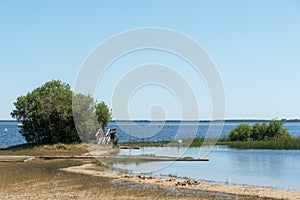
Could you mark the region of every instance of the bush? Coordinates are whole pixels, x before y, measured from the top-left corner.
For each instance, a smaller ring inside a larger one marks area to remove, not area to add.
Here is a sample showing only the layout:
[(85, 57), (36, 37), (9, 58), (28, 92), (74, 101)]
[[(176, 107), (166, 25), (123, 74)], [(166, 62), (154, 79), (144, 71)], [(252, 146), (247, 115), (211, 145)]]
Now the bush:
[(266, 122), (261, 123), (263, 124), (257, 123), (255, 123), (252, 127), (252, 132), (250, 136), (250, 139), (253, 140), (263, 140), (267, 138), (267, 134), (268, 124), (267, 126)]
[(282, 121), (274, 120), (269, 122), (269, 125), (267, 129), (266, 134), (269, 140), (270, 139), (285, 139), (290, 138), (290, 135), (288, 131), (283, 126), (284, 122)]
[(261, 123), (255, 123), (252, 127), (248, 124), (241, 124), (239, 125), (230, 132), (228, 138), (232, 141), (246, 141), (250, 140), (257, 141), (275, 139), (287, 139), (291, 138), (291, 137), (288, 131), (283, 127), (284, 123), (285, 122), (277, 120), (273, 120), (268, 123), (268, 124), (264, 122), (260, 124)]
[(245, 141), (250, 140), (250, 136), (252, 133), (252, 127), (248, 124), (241, 124), (239, 125), (230, 132), (229, 137), (231, 141)]

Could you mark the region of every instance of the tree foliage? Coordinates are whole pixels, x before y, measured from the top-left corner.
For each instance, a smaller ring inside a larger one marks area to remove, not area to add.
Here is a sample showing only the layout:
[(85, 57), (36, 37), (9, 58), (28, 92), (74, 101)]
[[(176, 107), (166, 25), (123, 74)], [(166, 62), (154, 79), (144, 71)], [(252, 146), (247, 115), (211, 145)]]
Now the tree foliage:
[(232, 141), (245, 141), (250, 140), (257, 141), (261, 140), (280, 139), (286, 139), (291, 137), (288, 131), (284, 127), (284, 121), (280, 120), (272, 120), (268, 124), (265, 122), (261, 123), (256, 123), (252, 126), (251, 126), (247, 124), (241, 124), (239, 125), (230, 132), (228, 138)]
[(93, 98), (90, 96), (86, 96), (82, 94), (78, 94), (74, 95), (72, 106), (73, 106), (73, 116), (77, 131), (82, 141), (87, 143), (94, 139), (94, 136), (96, 132), (99, 127), (99, 123), (97, 121), (95, 111), (96, 105)]
[(251, 140), (263, 140), (267, 139), (267, 132), (268, 126), (266, 122), (262, 122), (264, 123), (255, 123), (252, 127), (252, 132), (250, 136)]
[(100, 127), (106, 126), (111, 117), (105, 116), (104, 121), (97, 122), (97, 119), (103, 119), (95, 113), (101, 114), (103, 112), (95, 112), (98, 110), (98, 106), (92, 97), (80, 94), (74, 95), (69, 85), (57, 80), (48, 82), (23, 96), (18, 97), (16, 102), (14, 104), (15, 108), (11, 113), (12, 117), (16, 119), (23, 124), (21, 133), (28, 142), (42, 144), (67, 143), (79, 142), (83, 141), (86, 142), (95, 134), (96, 130)]
[(284, 121), (275, 120), (271, 120), (273, 121), (270, 121), (268, 127), (266, 131), (267, 138), (272, 139), (283, 139), (290, 138), (290, 135), (286, 128), (283, 127), (284, 123)]
[(108, 123), (112, 118), (112, 113), (108, 106), (102, 101), (103, 102), (98, 103), (96, 106), (96, 112), (97, 120), (99, 121), (100, 125), (100, 127), (104, 129), (104, 127), (106, 127)]
[(239, 125), (234, 129), (230, 132), (229, 137), (231, 141), (246, 141), (250, 139), (250, 136), (252, 132), (252, 127), (250, 125), (246, 124), (241, 124)]
[(35, 89), (31, 92), (27, 93), (27, 95), (18, 97), (17, 100), (14, 104), (16, 109), (12, 111), (11, 115), (23, 124), (23, 127), (21, 131), (22, 134), (28, 142), (44, 144), (51, 144), (60, 142), (65, 143), (79, 142), (80, 140), (75, 128), (72, 115), (72, 92), (69, 85), (62, 83), (59, 81), (52, 81), (46, 83), (42, 86)]

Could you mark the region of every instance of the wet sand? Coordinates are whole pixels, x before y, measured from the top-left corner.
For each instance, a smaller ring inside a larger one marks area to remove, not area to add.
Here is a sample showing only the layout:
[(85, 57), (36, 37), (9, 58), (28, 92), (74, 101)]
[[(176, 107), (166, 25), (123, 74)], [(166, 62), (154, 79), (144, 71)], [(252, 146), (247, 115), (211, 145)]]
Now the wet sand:
[(300, 199), (300, 192), (293, 191), (279, 190), (264, 188), (258, 188), (232, 185), (214, 184), (203, 182), (191, 180), (177, 180), (173, 178), (167, 179), (150, 176), (122, 174), (118, 174), (105, 171), (99, 171), (94, 164), (83, 164), (85, 165), (72, 167), (61, 169), (61, 170), (69, 172), (85, 174), (93, 176), (103, 177), (112, 179), (125, 181), (133, 183), (157, 186), (165, 188), (170, 188), (185, 189), (203, 191), (234, 195), (246, 196), (255, 198), (256, 197), (262, 198), (281, 199), (289, 199), (293, 200)]

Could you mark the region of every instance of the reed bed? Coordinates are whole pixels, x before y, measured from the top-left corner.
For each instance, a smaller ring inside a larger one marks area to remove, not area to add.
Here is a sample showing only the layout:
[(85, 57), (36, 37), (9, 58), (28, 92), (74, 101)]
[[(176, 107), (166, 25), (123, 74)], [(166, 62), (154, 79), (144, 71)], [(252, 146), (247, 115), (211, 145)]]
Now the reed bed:
[[(225, 138), (219, 139), (216, 143), (216, 145), (226, 145), (231, 148), (246, 149), (292, 149), (296, 150), (300, 149), (300, 137), (296, 137), (298, 138), (280, 139), (275, 139), (259, 141), (229, 141), (229, 140)], [(186, 147), (200, 147), (203, 145), (208, 144), (210, 143), (202, 143), (204, 142), (204, 138), (197, 138), (193, 139), (189, 139), (183, 140), (179, 144), (178, 141), (172, 141), (150, 142), (136, 142), (124, 143), (120, 145), (131, 146), (137, 146), (141, 147), (154, 146), (168, 146), (179, 147), (177, 146)]]
[(257, 141), (253, 141), (233, 142), (226, 142), (222, 143), (225, 144), (232, 148), (243, 149), (271, 149), (276, 150), (274, 149), (283, 150), (299, 150), (300, 148), (300, 138), (292, 138), (288, 139), (281, 139), (271, 140)]

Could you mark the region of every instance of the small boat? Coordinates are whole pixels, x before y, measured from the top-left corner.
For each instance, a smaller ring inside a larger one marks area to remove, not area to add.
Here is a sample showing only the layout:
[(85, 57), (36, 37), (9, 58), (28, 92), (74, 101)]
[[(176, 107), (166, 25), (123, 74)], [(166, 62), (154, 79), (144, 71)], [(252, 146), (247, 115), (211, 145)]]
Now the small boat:
[(22, 123), (18, 123), (18, 127), (20, 128), (24, 126), (23, 125)]

